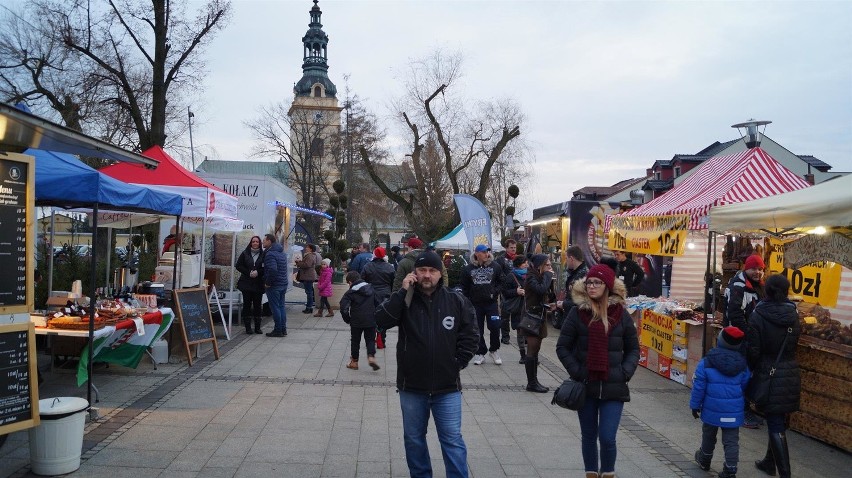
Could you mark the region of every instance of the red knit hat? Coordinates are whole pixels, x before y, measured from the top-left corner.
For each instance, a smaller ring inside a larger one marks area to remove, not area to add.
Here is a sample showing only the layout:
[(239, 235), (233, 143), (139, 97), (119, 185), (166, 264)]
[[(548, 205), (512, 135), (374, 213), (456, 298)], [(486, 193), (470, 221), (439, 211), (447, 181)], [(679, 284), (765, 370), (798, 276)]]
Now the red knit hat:
[(740, 328), (733, 326), (730, 326), (723, 328), (718, 337), (717, 341), (717, 345), (724, 348), (735, 350), (739, 349), (743, 341), (745, 334)]
[(373, 254), (376, 258), (381, 259), (385, 257), (386, 255), (385, 249), (382, 247), (376, 247), (373, 252)]
[(614, 271), (608, 266), (602, 264), (598, 264), (590, 268), (586, 276), (587, 279), (591, 277), (597, 278), (601, 280), (606, 286), (608, 290), (612, 291), (614, 287), (615, 275)]
[(744, 263), (743, 270), (754, 269), (765, 269), (765, 264), (761, 256), (756, 254), (752, 254), (746, 259)]
[(408, 240), (407, 245), (409, 248), (414, 249), (418, 249), (422, 247), (423, 243), (420, 239), (416, 237), (413, 237)]

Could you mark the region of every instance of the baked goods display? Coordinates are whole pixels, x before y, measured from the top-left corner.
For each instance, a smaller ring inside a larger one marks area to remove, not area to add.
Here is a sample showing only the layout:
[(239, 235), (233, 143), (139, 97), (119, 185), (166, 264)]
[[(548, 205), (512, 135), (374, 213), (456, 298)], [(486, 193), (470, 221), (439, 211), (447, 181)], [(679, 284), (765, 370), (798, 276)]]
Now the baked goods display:
[(797, 308), (802, 327), (802, 334), (806, 335), (837, 344), (843, 345), (852, 346), (852, 325), (844, 325), (835, 319), (831, 319), (830, 311), (818, 305), (801, 302), (797, 302)]

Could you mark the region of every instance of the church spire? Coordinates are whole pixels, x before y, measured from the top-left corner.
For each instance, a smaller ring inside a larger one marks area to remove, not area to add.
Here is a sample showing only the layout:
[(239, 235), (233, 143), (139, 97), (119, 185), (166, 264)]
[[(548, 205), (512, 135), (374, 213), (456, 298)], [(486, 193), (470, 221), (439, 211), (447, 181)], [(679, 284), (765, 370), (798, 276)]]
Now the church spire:
[(327, 49), (329, 38), (322, 29), (321, 17), (322, 13), (318, 5), (318, 0), (313, 0), (314, 5), (309, 12), (310, 16), (309, 28), (303, 39), (303, 76), (294, 87), (294, 95), (299, 96), (313, 96), (336, 97), (336, 85), (328, 78)]

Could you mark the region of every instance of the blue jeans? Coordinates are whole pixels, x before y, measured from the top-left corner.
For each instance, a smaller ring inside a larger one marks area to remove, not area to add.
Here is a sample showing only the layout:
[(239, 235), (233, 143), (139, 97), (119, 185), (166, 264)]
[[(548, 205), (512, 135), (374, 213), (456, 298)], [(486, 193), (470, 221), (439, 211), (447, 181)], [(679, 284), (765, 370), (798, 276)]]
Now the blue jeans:
[(314, 307), (315, 302), (314, 293), (314, 281), (302, 281), (305, 290), (306, 298), (306, 308), (310, 309)]
[(285, 306), (285, 298), (286, 287), (267, 287), (266, 292), (274, 323), (274, 327), (273, 332), (285, 332), (287, 328), (286, 325), (287, 320)]
[[(586, 472), (610, 473), (615, 471), (615, 465), (617, 452), (616, 441), (616, 434), (622, 413), (624, 402), (612, 400), (602, 400), (591, 397), (587, 397), (583, 408), (578, 411), (581, 433), (582, 453)], [(600, 443), (600, 467), (598, 467), (598, 439)]]
[(407, 462), (411, 478), (432, 478), (432, 469), (426, 436), (430, 412), (434, 417), (435, 426), (441, 447), (447, 478), (468, 477), (467, 451), (461, 432), (461, 392), (453, 392), (433, 395), (422, 393), (399, 391), (403, 422), (404, 442)]

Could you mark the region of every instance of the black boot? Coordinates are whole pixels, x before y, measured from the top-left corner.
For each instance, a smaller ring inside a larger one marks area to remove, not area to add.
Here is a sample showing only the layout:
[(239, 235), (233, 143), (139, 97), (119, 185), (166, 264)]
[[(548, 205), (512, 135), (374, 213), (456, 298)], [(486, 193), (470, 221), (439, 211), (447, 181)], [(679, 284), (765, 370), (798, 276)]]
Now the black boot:
[(776, 469), (775, 460), (772, 451), (771, 445), (768, 442), (766, 453), (763, 459), (755, 462), (755, 467), (759, 470), (765, 473), (770, 476), (776, 476)]
[(724, 464), (723, 467), (722, 471), (718, 474), (718, 478), (736, 478), (737, 467), (730, 467), (726, 464)]
[(791, 478), (791, 471), (787, 440), (785, 431), (780, 433), (773, 433), (769, 435), (769, 441), (778, 475), (781, 478)]
[(243, 320), (246, 332), (247, 335), (251, 335), (253, 332), (251, 325), (251, 318), (247, 316), (243, 318)]
[(538, 383), (537, 376), (537, 362), (536, 357), (527, 356), (525, 362), (525, 366), (528, 383), (526, 387), (527, 391), (538, 393), (545, 393), (550, 390)]
[(258, 334), (262, 334), (261, 325), (262, 318), (260, 317), (254, 317), (254, 333)]
[(694, 458), (696, 462), (702, 470), (706, 471), (710, 470), (712, 458), (712, 454), (710, 455), (705, 454), (700, 447), (694, 454)]
[(538, 356), (535, 357), (536, 363), (536, 371), (535, 380), (539, 388), (543, 388), (545, 391), (549, 391), (549, 388), (544, 386), (537, 379), (537, 369), (540, 364), (540, 362), (538, 358)]

